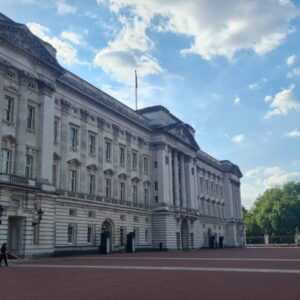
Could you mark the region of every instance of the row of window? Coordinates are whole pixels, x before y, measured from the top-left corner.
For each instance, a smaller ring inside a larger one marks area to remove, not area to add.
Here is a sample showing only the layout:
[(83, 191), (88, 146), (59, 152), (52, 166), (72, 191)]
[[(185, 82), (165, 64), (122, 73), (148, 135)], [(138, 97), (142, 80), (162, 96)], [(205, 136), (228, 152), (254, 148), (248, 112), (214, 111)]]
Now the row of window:
[[(69, 173), (69, 190), (72, 192), (77, 192), (78, 190), (77, 181), (78, 183), (78, 175), (77, 170), (70, 170)], [(88, 180), (87, 184), (88, 188), (88, 194), (93, 195), (97, 194), (96, 193), (96, 176), (94, 175), (89, 174), (88, 176)], [(108, 198), (112, 198), (112, 179), (110, 178), (105, 178), (105, 197)], [(120, 200), (124, 201), (128, 200), (126, 198), (126, 183), (124, 182), (120, 182), (119, 185), (119, 196)], [(132, 201), (137, 204), (139, 198), (138, 191), (138, 185), (133, 183), (132, 188)], [(150, 192), (148, 187), (144, 187), (144, 201), (145, 205), (149, 205), (149, 196)], [(56, 170), (56, 166), (54, 166), (53, 174), (55, 174)], [(56, 179), (54, 179), (54, 184), (56, 181)]]
[[(14, 99), (8, 96), (5, 96), (4, 102), (3, 117), (4, 121), (9, 122), (13, 122), (14, 120)], [(32, 130), (36, 129), (35, 128), (35, 107), (28, 105), (27, 108), (27, 129)]]
[(222, 197), (223, 195), (223, 190), (222, 186), (212, 182), (210, 182), (207, 180), (205, 180), (199, 179), (199, 183), (200, 189), (204, 194), (207, 194), (213, 196), (218, 196)]
[[(70, 128), (70, 132), (69, 134), (70, 138), (69, 142), (72, 149), (77, 149), (79, 142), (79, 129), (72, 125)], [(96, 156), (96, 135), (92, 133), (89, 133), (87, 143), (88, 154), (92, 156)], [(112, 141), (105, 139), (105, 157), (106, 161), (111, 162), (112, 158)], [(125, 168), (126, 162), (126, 147), (121, 145), (119, 147), (119, 164)], [(137, 171), (138, 165), (138, 152), (133, 150), (132, 153), (132, 169)], [(148, 174), (149, 170), (149, 158), (145, 155), (143, 159), (143, 164), (144, 174)], [(54, 142), (58, 142), (58, 138), (59, 130), (58, 131), (59, 121), (55, 119), (54, 124)]]
[[(9, 174), (11, 173), (12, 163), (12, 151), (5, 149), (1, 149), (0, 156), (0, 173)], [(25, 177), (32, 178), (33, 176), (33, 157), (29, 155), (26, 155), (25, 158), (25, 168), (24, 173)]]

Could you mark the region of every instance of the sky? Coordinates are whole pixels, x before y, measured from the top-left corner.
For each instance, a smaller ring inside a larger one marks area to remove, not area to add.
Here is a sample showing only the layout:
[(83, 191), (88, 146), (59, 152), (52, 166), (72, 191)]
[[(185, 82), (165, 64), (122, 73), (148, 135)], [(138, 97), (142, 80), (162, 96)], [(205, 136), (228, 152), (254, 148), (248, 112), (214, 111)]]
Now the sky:
[(138, 75), (138, 108), (154, 105), (163, 105), (183, 121), (193, 126), (196, 131), (196, 139), (201, 149), (219, 160), (227, 159), (239, 165), (244, 176), (241, 181), (242, 205), (251, 208), (256, 198), (268, 188), (281, 186), (287, 181), (300, 181), (300, 2), (296, 0), (84, 0), (77, 0), (0, 0), (1, 12), (17, 22), (26, 24), (33, 33), (57, 48), (57, 58), (61, 65), (134, 109), (134, 69)]

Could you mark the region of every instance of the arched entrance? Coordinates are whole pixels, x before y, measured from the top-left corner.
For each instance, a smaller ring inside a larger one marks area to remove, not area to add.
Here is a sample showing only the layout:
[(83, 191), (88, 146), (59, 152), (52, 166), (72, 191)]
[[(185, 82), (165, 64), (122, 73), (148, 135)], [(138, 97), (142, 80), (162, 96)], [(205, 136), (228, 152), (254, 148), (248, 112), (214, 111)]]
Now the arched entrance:
[(103, 235), (109, 236), (109, 246), (110, 252), (114, 250), (114, 225), (112, 221), (113, 220), (107, 219), (103, 222), (101, 229), (101, 237), (102, 235), (101, 242), (103, 239)]
[(189, 237), (189, 226), (188, 221), (186, 218), (182, 220), (181, 227), (181, 232), (182, 248), (183, 250), (188, 249), (190, 248)]

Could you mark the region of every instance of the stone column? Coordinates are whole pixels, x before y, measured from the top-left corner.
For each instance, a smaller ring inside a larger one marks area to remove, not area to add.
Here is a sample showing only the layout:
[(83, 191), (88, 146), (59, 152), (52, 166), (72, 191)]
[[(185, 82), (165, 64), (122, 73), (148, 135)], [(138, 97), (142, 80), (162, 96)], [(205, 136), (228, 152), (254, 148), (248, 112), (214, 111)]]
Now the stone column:
[(172, 204), (173, 202), (173, 170), (172, 153), (172, 149), (169, 145), (168, 148), (168, 154), (167, 154), (169, 165), (169, 196), (170, 198), (169, 203)]
[(51, 84), (43, 82), (40, 86), (40, 98), (41, 104), (38, 111), (36, 111), (36, 114), (39, 113), (40, 122), (40, 128), (35, 130), (38, 130), (40, 153), (40, 165), (39, 180), (43, 182), (50, 183), (52, 182), (53, 149), (53, 145), (54, 139), (53, 135), (54, 117), (55, 100), (54, 99), (54, 86)]
[(113, 169), (114, 173), (112, 178), (113, 184), (112, 198), (118, 198), (119, 181), (118, 178), (117, 173), (116, 175), (119, 165), (119, 154), (118, 156), (119, 150), (118, 139), (120, 128), (119, 130), (119, 126), (113, 124), (112, 126), (113, 130), (113, 143), (112, 147), (113, 155), (112, 159)]
[(179, 183), (179, 174), (178, 157), (178, 153), (174, 148), (172, 153), (173, 159), (173, 198), (173, 202), (176, 208), (180, 206), (180, 202)]
[(67, 101), (62, 99), (60, 100), (61, 108), (61, 129), (60, 136), (61, 134), (60, 147), (61, 160), (60, 163), (60, 170), (59, 175), (60, 173), (59, 182), (59, 188), (62, 190), (67, 190), (69, 189), (68, 182), (68, 173), (67, 156), (68, 150), (69, 152), (68, 145), (68, 133), (69, 129), (68, 116), (68, 112), (70, 108), (70, 103)]
[(20, 95), (18, 100), (17, 109), (15, 109), (15, 113), (17, 111), (14, 121), (16, 124), (16, 136), (17, 144), (15, 156), (15, 172), (17, 175), (24, 176), (25, 172), (25, 156), (26, 152), (27, 120), (27, 114), (28, 82), (29, 78), (22, 72), (19, 72)]
[[(0, 62), (0, 99), (3, 99), (0, 101), (0, 105), (1, 119), (0, 118), (1, 122), (3, 117), (3, 113), (4, 95), (5, 97), (4, 90), (4, 84), (5, 80), (4, 79), (6, 69), (4, 65), (1, 64), (1, 60)], [(3, 126), (1, 124), (0, 129), (0, 143), (2, 139), (2, 130)]]
[(191, 167), (191, 157), (187, 156), (184, 157), (185, 167), (185, 174), (186, 192), (186, 206), (187, 208), (191, 208), (192, 206), (192, 191), (193, 187), (192, 182), (193, 184), (192, 176), (194, 176), (190, 173), (192, 172)]
[(180, 203), (182, 208), (186, 208), (187, 207), (186, 198), (186, 186), (185, 169), (184, 155), (182, 152), (180, 155), (180, 179), (181, 197), (181, 203)]
[(87, 138), (88, 140), (87, 131), (87, 120), (89, 115), (87, 111), (83, 109), (80, 109), (81, 122), (80, 135), (80, 141), (78, 147), (79, 147), (80, 157), (81, 166), (80, 171), (80, 181), (79, 185), (80, 187), (79, 192), (83, 193), (87, 193), (87, 167), (86, 163), (87, 143)]
[(167, 204), (171, 204), (171, 199), (169, 198), (168, 181), (168, 170), (165, 158), (166, 158), (167, 149), (167, 145), (163, 142), (157, 144), (157, 157), (158, 167), (157, 172), (158, 178), (157, 176), (158, 186), (158, 192), (159, 202), (162, 203)]
[(98, 170), (98, 189), (99, 193), (103, 195), (104, 193), (104, 187), (103, 164), (104, 152), (103, 148), (104, 142), (104, 135), (103, 133), (105, 124), (105, 120), (99, 117), (97, 117), (98, 133), (98, 165), (99, 163)]
[[(131, 144), (132, 140), (132, 136), (130, 132), (128, 131), (126, 131), (126, 137), (127, 155), (126, 166), (127, 174), (129, 178), (132, 178), (132, 173), (131, 175), (132, 167), (132, 148)], [(126, 185), (126, 191), (125, 189), (126, 197), (125, 197), (128, 202), (130, 198), (131, 200), (131, 188), (132, 190), (131, 180), (127, 180)], [(151, 199), (149, 195), (149, 200)], [(150, 169), (150, 166), (149, 167)]]

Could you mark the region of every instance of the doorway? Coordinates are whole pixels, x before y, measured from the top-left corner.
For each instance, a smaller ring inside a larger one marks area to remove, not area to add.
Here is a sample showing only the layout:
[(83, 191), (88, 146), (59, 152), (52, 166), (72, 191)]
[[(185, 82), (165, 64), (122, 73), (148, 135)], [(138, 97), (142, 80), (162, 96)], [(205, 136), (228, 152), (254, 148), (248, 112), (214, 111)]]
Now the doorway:
[(8, 252), (17, 256), (22, 256), (24, 253), (23, 232), (25, 218), (19, 217), (9, 217), (8, 224), (8, 239), (7, 244), (8, 242)]

